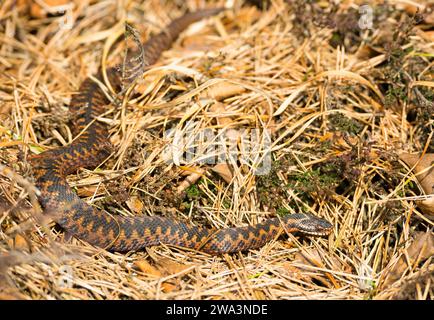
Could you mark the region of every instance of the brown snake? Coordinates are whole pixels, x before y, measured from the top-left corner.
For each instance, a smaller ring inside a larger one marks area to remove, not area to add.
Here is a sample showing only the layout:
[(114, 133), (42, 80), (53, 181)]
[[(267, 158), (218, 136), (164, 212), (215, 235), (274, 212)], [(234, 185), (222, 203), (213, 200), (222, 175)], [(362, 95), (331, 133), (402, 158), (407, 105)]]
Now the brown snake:
[[(71, 234), (94, 245), (115, 251), (128, 251), (161, 244), (169, 244), (198, 250), (213, 254), (241, 251), (258, 248), (274, 238), (282, 231), (291, 232), (301, 232), (310, 235), (328, 235), (333, 227), (329, 222), (308, 214), (295, 214), (268, 219), (261, 223), (251, 226), (217, 229), (212, 229), (162, 217), (138, 216), (132, 217), (112, 216), (89, 205), (79, 198), (67, 184), (66, 176), (75, 172), (80, 168), (94, 168), (110, 154), (111, 145), (108, 139), (108, 130), (104, 124), (94, 120), (103, 113), (109, 101), (96, 82), (87, 77), (81, 85), (78, 93), (73, 96), (70, 105), (70, 111), (73, 115), (72, 128), (74, 136), (81, 134), (69, 145), (44, 152), (29, 157), (37, 187), (40, 191), (39, 201), (44, 208), (52, 212), (60, 212), (60, 217), (55, 221)], [(219, 13), (223, 9), (205, 9), (205, 10), (189, 13), (171, 22), (164, 31), (150, 38), (143, 46), (145, 57), (148, 64), (154, 64), (163, 51), (168, 49), (183, 30), (190, 24), (203, 18)], [(112, 68), (107, 71), (110, 82), (119, 88), (120, 84), (120, 74), (117, 68)], [(100, 72), (96, 77), (102, 81), (102, 76)]]

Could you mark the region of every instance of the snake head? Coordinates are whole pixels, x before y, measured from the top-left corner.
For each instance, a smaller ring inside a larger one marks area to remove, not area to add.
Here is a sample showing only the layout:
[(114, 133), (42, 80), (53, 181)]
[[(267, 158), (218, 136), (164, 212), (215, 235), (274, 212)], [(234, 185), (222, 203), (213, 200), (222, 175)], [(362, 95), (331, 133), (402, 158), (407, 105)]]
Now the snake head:
[(326, 220), (322, 219), (310, 214), (304, 214), (298, 213), (300, 214), (296, 214), (290, 215), (294, 220), (296, 227), (298, 231), (308, 235), (319, 236), (324, 236), (330, 234), (332, 230), (333, 226), (331, 223)]

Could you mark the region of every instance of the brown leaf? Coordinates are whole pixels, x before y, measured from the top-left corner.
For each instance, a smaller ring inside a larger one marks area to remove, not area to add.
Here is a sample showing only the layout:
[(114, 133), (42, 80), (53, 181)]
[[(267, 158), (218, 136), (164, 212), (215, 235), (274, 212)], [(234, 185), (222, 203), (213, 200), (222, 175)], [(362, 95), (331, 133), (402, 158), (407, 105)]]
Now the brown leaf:
[(0, 300), (23, 300), (27, 298), (22, 294), (19, 292), (17, 288), (9, 287), (1, 287), (1, 283), (0, 286)]
[(225, 44), (222, 42), (216, 41), (215, 39), (204, 37), (202, 33), (191, 35), (190, 35), (186, 37), (183, 41), (183, 50), (188, 51), (197, 51), (210, 52), (216, 50), (217, 50), (223, 46)]
[(180, 273), (187, 269), (191, 267), (191, 265), (188, 265), (176, 262), (172, 260), (164, 258), (160, 258), (157, 262), (160, 268), (164, 270), (165, 275), (170, 275)]
[(16, 250), (23, 251), (28, 251), (29, 249), (28, 243), (26, 239), (22, 236), (18, 234), (15, 236), (14, 243), (14, 247)]
[(428, 199), (423, 201), (418, 201), (418, 204), (422, 211), (425, 213), (426, 217), (430, 219), (430, 220), (434, 220), (434, 197), (432, 197)]
[(284, 272), (291, 277), (295, 278), (299, 280), (303, 280), (305, 281), (311, 279), (308, 275), (306, 275), (298, 268), (293, 266), (292, 263), (293, 262), (286, 261), (281, 264), (283, 271)]
[(217, 119), (217, 123), (222, 126), (226, 126), (232, 124), (233, 122), (233, 120), (228, 116), (222, 116), (220, 115), (224, 115), (227, 111), (224, 104), (219, 102), (216, 103), (215, 103), (210, 107), (210, 111), (219, 115), (216, 119)]
[[(309, 266), (324, 268), (325, 267), (322, 262), (322, 258), (320, 252), (316, 249), (306, 249), (296, 253), (294, 261), (304, 265)], [(322, 283), (327, 287), (330, 287), (330, 285), (324, 277), (319, 275), (314, 275), (310, 278), (314, 278)], [(335, 288), (338, 288), (339, 286), (333, 276), (329, 273), (325, 273), (326, 276), (331, 282)], [(308, 270), (313, 270), (309, 268), (305, 268)], [(300, 269), (304, 269), (301, 266)]]
[(432, 42), (434, 42), (434, 31), (424, 31), (419, 29), (418, 31), (418, 35), (419, 35), (427, 41)]
[(434, 24), (434, 10), (429, 14), (428, 14), (424, 17), (424, 21), (428, 24), (432, 24), (430, 25)]
[[(193, 168), (195, 169), (188, 168), (190, 169), (185, 171), (187, 171), (193, 172), (187, 176), (181, 183), (177, 188), (176, 190), (178, 194), (182, 193), (182, 192), (195, 183), (205, 174), (205, 170), (200, 168)], [(188, 169), (184, 167), (183, 169)]]
[[(46, 17), (49, 12), (47, 10), (51, 9), (50, 8), (54, 9), (55, 7), (62, 6), (69, 4), (72, 1), (68, 0), (44, 0), (43, 2), (46, 6), (44, 9), (40, 4), (35, 1), (34, 2), (31, 7), (30, 13), (32, 17), (37, 18), (42, 18)], [(60, 11), (59, 14), (61, 14)]]
[(142, 201), (137, 197), (135, 196), (131, 196), (126, 202), (127, 205), (132, 212), (137, 213), (141, 213), (143, 209), (144, 205)]
[(413, 268), (416, 263), (423, 261), (430, 257), (434, 255), (434, 235), (430, 232), (417, 232), (415, 237), (412, 243), (406, 250), (406, 255), (402, 254), (400, 258), (393, 267), (388, 273), (382, 285), (382, 288), (386, 288), (401, 278), (406, 269), (409, 267)]
[(415, 166), (413, 170), (423, 189), (427, 195), (433, 195), (433, 197), (422, 201), (418, 201), (418, 204), (426, 215), (434, 215), (434, 153), (427, 153), (420, 157), (419, 155), (404, 153), (399, 155), (400, 159), (404, 161), (407, 165), (411, 167)]
[(434, 283), (434, 264), (425, 264), (421, 269), (414, 273), (406, 276), (400, 279), (391, 286), (390, 285), (387, 289), (383, 289), (372, 299), (377, 300), (414, 300), (427, 299), (422, 297), (424, 295), (429, 295), (426, 289), (432, 288), (432, 284)]
[(371, 46), (367, 45), (363, 45), (358, 49), (356, 53), (356, 57), (361, 60), (367, 60), (374, 57), (379, 55), (380, 53), (372, 48)]
[(205, 98), (211, 98), (215, 99), (219, 101), (232, 96), (240, 94), (246, 91), (246, 90), (247, 89), (240, 85), (231, 83), (221, 82), (220, 82), (208, 88), (204, 95)]
[(218, 174), (228, 183), (230, 183), (231, 182), (233, 178), (233, 174), (228, 164), (226, 163), (219, 163), (212, 168), (212, 170)]
[(159, 278), (163, 276), (161, 272), (156, 268), (151, 265), (145, 260), (139, 260), (135, 261), (135, 266), (141, 271), (146, 274), (154, 276)]
[(257, 300), (265, 300), (266, 298), (266, 296), (263, 291), (259, 290), (255, 290), (253, 292), (254, 294), (254, 298)]
[(93, 186), (86, 186), (79, 188), (78, 187), (77, 193), (79, 196), (84, 197), (90, 197), (95, 195), (95, 192), (97, 192), (99, 187), (91, 185)]
[(168, 293), (173, 291), (178, 288), (177, 287), (177, 286), (171, 283), (167, 282), (163, 282), (161, 285), (162, 289), (163, 292)]

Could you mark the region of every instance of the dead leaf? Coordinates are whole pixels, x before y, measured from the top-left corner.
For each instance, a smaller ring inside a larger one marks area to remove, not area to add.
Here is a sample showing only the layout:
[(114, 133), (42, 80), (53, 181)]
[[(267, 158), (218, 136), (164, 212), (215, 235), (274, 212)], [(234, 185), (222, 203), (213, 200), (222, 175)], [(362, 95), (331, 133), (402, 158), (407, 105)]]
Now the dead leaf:
[[(402, 6), (404, 6), (404, 10), (411, 15), (415, 15), (417, 12), (425, 9), (425, 6), (421, 5), (422, 4), (410, 3), (406, 3)], [(397, 8), (400, 8), (401, 6), (402, 5), (397, 5)]]
[(177, 190), (176, 188), (178, 194), (182, 193), (182, 192), (195, 183), (205, 174), (205, 170), (200, 168), (194, 168), (195, 172), (193, 172), (187, 176), (177, 188)]
[(145, 260), (136, 260), (134, 264), (139, 270), (146, 274), (154, 276), (159, 278), (163, 276), (161, 272), (156, 268), (151, 265)]
[(77, 192), (78, 196), (83, 197), (91, 197), (95, 195), (95, 194), (98, 190), (98, 186), (93, 186), (94, 185), (90, 186), (85, 186), (77, 189)]
[(233, 178), (233, 174), (228, 164), (226, 163), (219, 163), (212, 168), (212, 170), (222, 177), (228, 184), (231, 183), (231, 182)]
[(219, 82), (206, 90), (203, 96), (205, 98), (212, 98), (219, 101), (229, 97), (237, 95), (242, 93), (246, 91), (246, 90), (247, 89), (240, 85), (231, 83), (223, 82)]
[(385, 288), (389, 286), (401, 278), (403, 274), (408, 267), (414, 268), (415, 264), (425, 260), (430, 257), (434, 255), (434, 235), (430, 232), (417, 232), (415, 237), (412, 243), (406, 250), (406, 254), (402, 254), (400, 258), (392, 268), (387, 274), (385, 279), (381, 287)]
[(356, 57), (362, 61), (365, 60), (367, 60), (379, 55), (380, 53), (372, 48), (371, 46), (367, 45), (363, 45), (358, 49), (356, 53)]
[(426, 217), (430, 219), (430, 220), (434, 220), (434, 197), (432, 197), (428, 199), (423, 201), (418, 201), (418, 204), (421, 209), (426, 215)]
[(205, 37), (204, 37), (202, 33), (198, 33), (200, 34), (193, 34), (186, 37), (183, 41), (183, 50), (188, 51), (194, 51), (211, 52), (217, 50), (223, 46), (224, 46), (224, 43), (211, 38)]
[(434, 24), (434, 9), (432, 12), (424, 17), (424, 22), (428, 23), (426, 24), (432, 24), (430, 25)]
[(0, 283), (0, 300), (23, 300), (27, 298), (22, 294), (21, 294), (17, 288), (9, 287), (2, 287)]
[(253, 293), (254, 291), (254, 296), (256, 300), (265, 300), (266, 298), (266, 296), (263, 291), (259, 290), (254, 290)]
[(210, 107), (210, 110), (211, 112), (219, 114), (219, 115), (216, 119), (217, 123), (222, 126), (227, 126), (233, 123), (233, 121), (230, 117), (226, 116), (222, 116), (220, 115), (224, 115), (227, 111), (224, 104), (219, 102), (215, 103)]
[[(34, 2), (31, 6), (30, 13), (32, 17), (37, 18), (43, 18), (47, 16), (47, 14), (51, 13), (53, 13), (49, 11), (53, 10), (54, 11), (56, 7), (64, 6), (69, 4), (72, 1), (68, 0), (43, 0), (42, 4), (45, 4), (45, 7), (41, 6), (40, 4), (35, 1), (32, 2)], [(61, 14), (60, 10), (59, 9), (59, 14)]]
[(28, 251), (29, 249), (28, 243), (26, 239), (22, 236), (18, 234), (15, 236), (14, 243), (14, 249), (21, 251)]
[(426, 153), (421, 157), (415, 154), (403, 153), (399, 155), (400, 159), (404, 161), (407, 165), (411, 167), (415, 166), (413, 170), (424, 191), (428, 195), (433, 195), (432, 197), (426, 200), (418, 201), (418, 204), (426, 215), (432, 215), (434, 219), (434, 215), (434, 157), (434, 153)]
[(176, 262), (170, 259), (163, 258), (159, 258), (157, 262), (158, 266), (159, 264), (160, 269), (164, 270), (165, 275), (171, 275), (183, 272), (185, 270), (191, 267), (191, 265), (188, 265)]
[(427, 41), (432, 42), (434, 42), (434, 31), (424, 31), (420, 29), (417, 30), (418, 34), (419, 35)]
[(167, 282), (163, 282), (161, 285), (162, 291), (166, 293), (168, 293), (173, 291), (178, 288), (177, 287), (177, 286), (171, 283)]
[(298, 268), (293, 266), (292, 263), (293, 262), (286, 261), (281, 264), (282, 270), (285, 273), (289, 276), (296, 279), (306, 281), (312, 279), (307, 275), (306, 275)]
[(142, 201), (136, 196), (131, 196), (126, 202), (127, 205), (132, 212), (137, 213), (141, 213), (143, 209), (144, 205)]
[[(323, 264), (321, 255), (317, 249), (306, 249), (296, 253), (295, 256), (294, 262), (304, 265), (322, 268), (326, 268)], [(330, 283), (322, 276), (318, 275), (312, 275), (311, 278), (315, 279), (323, 284), (327, 287), (330, 287)], [(339, 288), (340, 287), (337, 282), (331, 274), (325, 272), (325, 275), (332, 283), (335, 288)], [(313, 269), (305, 268), (310, 271)], [(299, 269), (303, 269), (303, 267), (299, 267)]]
[(427, 293), (426, 289), (432, 288), (432, 284), (434, 283), (434, 265), (429, 263), (424, 266), (417, 272), (406, 276), (400, 279), (391, 286), (390, 285), (387, 289), (383, 289), (372, 299), (377, 300), (410, 300), (421, 299), (423, 295)]

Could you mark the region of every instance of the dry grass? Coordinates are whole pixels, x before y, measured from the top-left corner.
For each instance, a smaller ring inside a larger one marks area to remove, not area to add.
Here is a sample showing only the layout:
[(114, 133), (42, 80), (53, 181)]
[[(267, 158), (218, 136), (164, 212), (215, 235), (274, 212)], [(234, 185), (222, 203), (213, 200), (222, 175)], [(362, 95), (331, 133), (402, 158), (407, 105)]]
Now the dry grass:
[[(5, 0), (0, 5), (0, 162), (0, 251), (3, 255), (0, 261), (2, 296), (29, 299), (260, 299), (434, 299), (432, 255), (411, 259), (408, 249), (420, 234), (432, 233), (433, 224), (416, 205), (414, 201), (424, 197), (413, 174), (398, 158), (398, 152), (434, 152), (432, 109), (420, 107), (409, 84), (419, 79), (418, 92), (432, 102), (434, 50), (427, 23), (414, 26), (405, 17), (413, 7), (404, 8), (399, 1), (390, 1), (390, 6), (379, 11), (372, 30), (361, 31), (350, 24), (358, 8), (349, 1), (327, 17), (332, 8), (324, 2), (308, 5), (299, 1), (292, 5), (278, 0), (264, 13), (235, 0), (235, 9), (192, 26), (144, 77), (136, 88), (139, 93), (119, 108), (112, 107), (99, 119), (110, 126), (115, 152), (96, 170), (81, 170), (69, 179), (71, 186), (88, 202), (113, 214), (134, 215), (161, 214), (221, 228), (258, 222), (271, 215), (306, 211), (327, 219), (335, 226), (330, 238), (303, 238), (289, 234), (251, 252), (216, 257), (175, 247), (160, 246), (126, 254), (110, 253), (75, 239), (70, 239), (41, 213), (36, 202), (27, 155), (69, 143), (73, 138), (68, 127), (68, 101), (83, 79), (96, 71), (106, 48), (108, 65), (119, 59), (123, 44), (109, 47), (121, 34), (125, 17), (145, 37), (160, 30), (164, 25), (187, 9), (206, 6), (205, 1), (185, 1), (181, 8), (169, 1), (83, 1), (74, 9), (75, 25), (71, 30), (59, 29), (59, 17), (31, 18), (22, 7), (9, 8), (14, 1)], [(217, 137), (234, 136), (241, 130), (255, 129), (256, 140), (238, 136), (238, 149), (253, 147), (240, 159), (222, 160), (219, 167), (204, 162), (202, 151), (189, 158), (181, 157), (188, 146), (204, 149), (218, 140), (187, 141), (168, 152), (168, 147), (178, 138), (167, 129), (195, 138), (207, 130)], [(256, 176), (255, 169), (267, 155), (267, 132), (271, 135), (271, 170), (268, 175)], [(407, 262), (394, 277), (386, 277), (403, 261)]]

